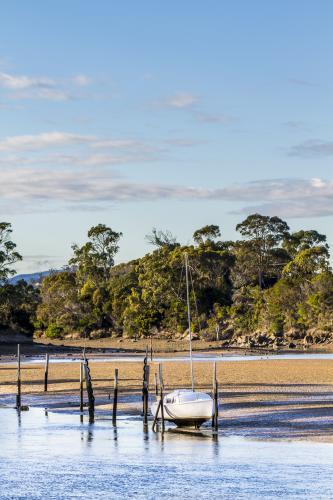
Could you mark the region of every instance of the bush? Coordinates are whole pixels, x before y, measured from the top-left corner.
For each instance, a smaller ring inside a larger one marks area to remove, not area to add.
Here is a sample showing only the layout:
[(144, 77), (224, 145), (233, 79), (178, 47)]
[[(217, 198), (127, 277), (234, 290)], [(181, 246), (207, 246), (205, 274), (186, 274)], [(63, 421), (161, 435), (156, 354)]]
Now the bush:
[(63, 328), (59, 326), (52, 324), (50, 324), (46, 330), (45, 333), (46, 337), (53, 339), (61, 338), (63, 333)]

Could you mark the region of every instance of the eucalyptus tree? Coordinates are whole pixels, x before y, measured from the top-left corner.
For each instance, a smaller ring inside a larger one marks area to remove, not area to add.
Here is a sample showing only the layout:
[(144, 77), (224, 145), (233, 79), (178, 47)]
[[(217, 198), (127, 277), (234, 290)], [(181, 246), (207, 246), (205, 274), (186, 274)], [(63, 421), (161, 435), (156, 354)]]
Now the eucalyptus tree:
[(122, 232), (117, 232), (103, 224), (99, 224), (90, 229), (87, 234), (89, 240), (81, 247), (75, 244), (71, 247), (74, 254), (68, 263), (76, 269), (78, 278), (84, 281), (88, 279), (92, 280), (97, 285), (108, 282), (110, 276), (111, 270), (114, 265), (114, 258), (119, 249), (119, 241), (122, 236)]
[(193, 235), (193, 238), (196, 244), (201, 245), (206, 244), (204, 243), (209, 242), (211, 243), (221, 236), (221, 234), (220, 229), (218, 225), (207, 225), (195, 231)]
[(276, 281), (281, 274), (283, 266), (289, 259), (288, 253), (285, 249), (281, 247), (281, 243), (286, 239), (289, 233), (289, 227), (286, 222), (276, 216), (272, 217), (261, 215), (256, 213), (248, 216), (245, 220), (236, 226), (236, 229), (245, 239), (236, 243), (236, 252), (238, 263), (238, 271), (248, 282), (243, 284), (253, 284), (257, 283), (260, 289)]
[(22, 260), (22, 256), (16, 251), (16, 245), (11, 239), (12, 232), (13, 232), (11, 224), (6, 222), (0, 222), (0, 283), (7, 281), (10, 276), (14, 275), (16, 271), (12, 267), (15, 263)]

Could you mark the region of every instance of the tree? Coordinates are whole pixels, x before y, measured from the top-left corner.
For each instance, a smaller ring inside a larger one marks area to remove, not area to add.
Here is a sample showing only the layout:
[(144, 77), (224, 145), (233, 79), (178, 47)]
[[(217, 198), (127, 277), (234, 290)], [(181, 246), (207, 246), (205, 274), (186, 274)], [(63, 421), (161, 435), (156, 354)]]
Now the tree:
[(299, 251), (295, 256), (294, 259), (287, 263), (283, 270), (283, 276), (288, 277), (294, 281), (303, 285), (308, 281), (318, 274), (327, 272), (329, 269), (329, 254), (327, 248), (322, 246), (316, 246)]
[(316, 230), (302, 230), (290, 234), (286, 234), (282, 246), (289, 254), (291, 257), (295, 257), (298, 252), (312, 248), (316, 246), (319, 246), (328, 250), (328, 246), (326, 242), (326, 236), (317, 232)]
[(38, 307), (37, 312), (37, 318), (40, 328), (44, 330), (51, 325), (55, 326), (65, 332), (69, 332), (79, 328), (84, 312), (84, 304), (79, 299), (77, 289), (75, 273), (66, 271), (52, 274), (43, 279), (40, 290), (41, 298), (41, 303)]
[(75, 266), (77, 273), (79, 279), (84, 281), (89, 278), (93, 280), (96, 284), (105, 283), (109, 280), (111, 270), (114, 264), (114, 258), (119, 249), (118, 243), (122, 235), (122, 232), (116, 232), (103, 224), (100, 224), (91, 228), (88, 232), (89, 241), (81, 247), (75, 244), (71, 247), (75, 255), (69, 261), (70, 265)]
[(194, 241), (199, 245), (203, 245), (207, 242), (212, 242), (217, 238), (221, 236), (221, 234), (220, 229), (218, 225), (207, 225), (199, 229), (194, 232), (193, 237)]
[(263, 289), (265, 285), (265, 281), (276, 280), (281, 273), (282, 266), (288, 259), (288, 255), (286, 251), (280, 247), (281, 242), (286, 238), (289, 233), (289, 227), (286, 222), (277, 217), (271, 217), (258, 214), (252, 214), (235, 227), (246, 240), (238, 243), (239, 254), (238, 265), (238, 269), (245, 271), (251, 276), (253, 281), (258, 283), (259, 289)]
[(9, 330), (26, 334), (33, 335), (35, 315), (37, 306), (40, 301), (39, 292), (34, 286), (28, 284), (23, 280), (19, 280), (16, 285), (5, 283), (0, 287), (0, 329)]
[(166, 248), (172, 249), (176, 247), (176, 246), (180, 246), (175, 236), (168, 230), (162, 231), (164, 230), (157, 230), (156, 228), (152, 228), (152, 232), (150, 235), (146, 235), (146, 241), (150, 244), (159, 248), (168, 247)]
[(0, 225), (0, 282), (3, 282), (7, 280), (9, 276), (14, 275), (16, 271), (10, 267), (17, 262), (22, 260), (22, 256), (16, 251), (16, 245), (11, 239), (12, 230), (11, 228), (11, 224), (6, 222), (1, 222)]

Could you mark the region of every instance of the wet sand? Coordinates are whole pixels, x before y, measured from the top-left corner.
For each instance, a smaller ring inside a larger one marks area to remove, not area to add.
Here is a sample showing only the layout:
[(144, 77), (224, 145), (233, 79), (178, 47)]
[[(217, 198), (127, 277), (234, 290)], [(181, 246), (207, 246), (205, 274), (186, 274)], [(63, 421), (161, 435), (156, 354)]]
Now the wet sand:
[[(312, 439), (333, 442), (333, 362), (329, 360), (271, 360), (227, 362), (217, 363), (220, 403), (220, 424), (224, 433), (251, 436), (255, 438), (274, 439)], [(79, 363), (55, 363), (49, 365), (49, 389), (47, 394), (43, 393), (44, 373), (44, 366), (40, 364), (22, 365), (22, 396), (23, 404), (59, 409), (77, 408), (79, 383)], [(96, 400), (97, 412), (111, 413), (114, 370), (119, 368), (119, 409), (122, 414), (135, 414), (140, 415), (143, 362), (95, 362), (91, 359), (90, 364)], [(176, 363), (165, 361), (163, 365), (164, 382), (167, 390), (190, 386), (190, 375), (189, 364), (181, 361)], [(14, 405), (16, 388), (16, 366), (0, 364), (0, 404)], [(209, 392), (212, 386), (212, 363), (202, 362), (195, 364), (196, 387)], [(154, 374), (158, 369), (157, 363), (151, 362), (150, 395), (154, 400)]]

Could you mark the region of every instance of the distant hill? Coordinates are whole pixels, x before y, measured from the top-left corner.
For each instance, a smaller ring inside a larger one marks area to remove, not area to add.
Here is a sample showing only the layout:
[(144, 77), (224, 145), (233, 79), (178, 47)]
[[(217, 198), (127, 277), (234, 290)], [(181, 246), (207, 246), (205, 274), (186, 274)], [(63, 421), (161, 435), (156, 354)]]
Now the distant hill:
[(38, 282), (43, 278), (51, 274), (52, 273), (57, 272), (59, 271), (53, 270), (47, 270), (49, 271), (44, 271), (28, 274), (19, 274), (13, 277), (8, 282), (14, 285), (17, 284), (18, 281), (23, 280), (30, 284), (33, 283)]

